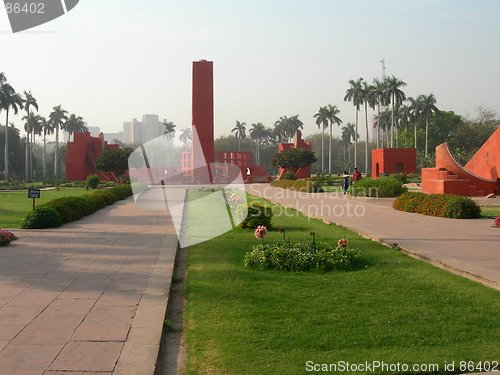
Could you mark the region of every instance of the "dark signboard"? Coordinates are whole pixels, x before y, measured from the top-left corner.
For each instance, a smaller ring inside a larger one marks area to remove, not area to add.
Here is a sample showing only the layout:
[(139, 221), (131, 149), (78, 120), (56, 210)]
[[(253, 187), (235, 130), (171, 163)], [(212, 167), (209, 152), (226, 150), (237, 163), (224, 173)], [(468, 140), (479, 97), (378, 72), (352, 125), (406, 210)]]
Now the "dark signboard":
[(40, 190), (38, 189), (28, 189), (28, 198), (40, 198)]

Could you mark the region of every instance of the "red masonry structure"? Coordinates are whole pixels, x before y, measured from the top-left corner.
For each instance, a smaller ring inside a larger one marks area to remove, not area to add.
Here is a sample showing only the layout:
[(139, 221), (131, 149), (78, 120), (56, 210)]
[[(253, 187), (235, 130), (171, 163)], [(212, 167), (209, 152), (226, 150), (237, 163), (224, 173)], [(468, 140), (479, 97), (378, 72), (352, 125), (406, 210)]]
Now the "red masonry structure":
[(378, 178), (382, 174), (395, 174), (400, 173), (409, 174), (413, 174), (417, 173), (416, 148), (383, 148), (381, 149), (376, 149), (372, 150), (372, 178)]
[[(297, 131), (294, 136), (294, 143), (280, 143), (279, 145), (278, 152), (282, 152), (284, 150), (289, 149), (300, 148), (305, 149), (311, 151), (311, 143), (309, 142), (306, 143), (301, 137), (301, 132)], [(298, 170), (296, 174), (297, 179), (307, 178), (311, 176), (311, 167), (306, 167)], [(281, 168), (279, 170), (279, 178), (288, 170)]]
[(98, 174), (101, 180), (118, 182), (118, 176), (115, 176), (113, 173), (97, 171), (95, 164), (95, 158), (97, 158), (104, 149), (115, 149), (119, 148), (119, 145), (108, 145), (104, 138), (103, 133), (100, 133), (97, 138), (91, 137), (89, 132), (75, 132), (73, 142), (68, 142), (67, 145), (66, 168), (66, 180), (71, 181), (81, 181), (86, 179), (88, 175)]

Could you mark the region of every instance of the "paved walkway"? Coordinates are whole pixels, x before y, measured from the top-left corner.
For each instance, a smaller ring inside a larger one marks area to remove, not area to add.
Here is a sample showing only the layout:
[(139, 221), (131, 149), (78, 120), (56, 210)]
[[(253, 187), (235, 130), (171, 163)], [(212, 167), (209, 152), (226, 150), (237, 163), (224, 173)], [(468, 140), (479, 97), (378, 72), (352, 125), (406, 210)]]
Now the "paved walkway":
[(90, 216), (56, 229), (44, 230), (12, 230), (20, 238), (8, 246), (0, 248), (0, 375), (79, 375), (83, 374), (152, 375), (157, 358), (176, 250), (178, 241), (169, 215), (166, 211), (146, 211), (138, 208), (130, 197)]
[[(500, 229), (492, 228), (493, 220), (485, 218), (470, 220), (461, 220), (433, 217), (397, 211), (392, 208), (393, 199), (360, 198), (347, 196), (339, 193), (299, 193), (294, 191), (272, 187), (268, 184), (252, 184), (246, 186), (249, 193), (260, 196), (283, 206), (297, 209), (308, 216), (318, 218), (344, 226), (364, 236), (386, 244), (395, 246), (415, 257), (433, 264), (439, 267), (482, 283), (500, 291)], [(496, 204), (497, 199), (489, 199), (488, 204)]]

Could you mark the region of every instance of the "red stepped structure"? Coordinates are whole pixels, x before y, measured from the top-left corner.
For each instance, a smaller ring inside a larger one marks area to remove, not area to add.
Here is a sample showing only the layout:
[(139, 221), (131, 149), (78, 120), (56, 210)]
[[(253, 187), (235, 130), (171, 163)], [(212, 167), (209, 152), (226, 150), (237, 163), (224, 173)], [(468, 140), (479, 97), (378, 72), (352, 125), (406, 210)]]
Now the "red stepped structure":
[(376, 149), (372, 150), (372, 178), (379, 178), (381, 174), (394, 174), (398, 173), (411, 174), (415, 174), (417, 170), (416, 153), (416, 148), (383, 148), (381, 149)]
[[(311, 143), (309, 142), (306, 143), (301, 136), (302, 135), (300, 131), (297, 131), (294, 136), (294, 143), (280, 143), (278, 148), (279, 152), (289, 149), (300, 148), (305, 149), (311, 151)], [(299, 169), (295, 174), (297, 179), (309, 178), (311, 175), (311, 166)], [(278, 179), (280, 179), (283, 174), (288, 170), (280, 167), (279, 171), (279, 175)]]
[(98, 171), (95, 166), (95, 158), (97, 158), (104, 149), (115, 149), (119, 148), (119, 145), (108, 145), (104, 138), (103, 133), (100, 133), (98, 137), (91, 137), (89, 132), (76, 132), (74, 135), (74, 141), (67, 143), (66, 166), (66, 180), (71, 181), (81, 181), (86, 179), (88, 175), (98, 174), (101, 180), (118, 182), (118, 176), (115, 176), (113, 173)]
[(439, 145), (436, 149), (436, 168), (422, 168), (422, 191), (425, 193), (445, 193), (466, 196), (484, 196), (492, 193), (496, 195), (500, 194), (500, 127), (494, 133), (467, 164), (463, 166), (455, 159), (446, 143)]

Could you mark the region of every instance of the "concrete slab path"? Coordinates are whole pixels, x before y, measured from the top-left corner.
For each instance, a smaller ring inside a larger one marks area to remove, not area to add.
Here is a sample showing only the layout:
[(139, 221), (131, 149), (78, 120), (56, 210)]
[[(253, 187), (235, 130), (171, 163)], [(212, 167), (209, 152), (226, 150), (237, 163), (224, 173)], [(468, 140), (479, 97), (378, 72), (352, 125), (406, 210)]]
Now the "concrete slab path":
[(486, 218), (470, 220), (460, 220), (434, 217), (397, 211), (392, 208), (393, 198), (360, 198), (338, 193), (301, 193), (285, 189), (271, 187), (269, 184), (252, 184), (246, 186), (248, 192), (284, 206), (296, 209), (308, 216), (342, 225), (364, 236), (401, 249), (411, 255), (445, 269), (482, 283), (500, 291), (500, 229), (492, 228), (493, 220)]
[(36, 230), (11, 230), (20, 238), (8, 246), (0, 248), (0, 374), (17, 375), (46, 375), (109, 374), (124, 375), (153, 374), (157, 358), (178, 241), (168, 211), (145, 211), (135, 205), (133, 198), (128, 198), (78, 221), (56, 229)]

